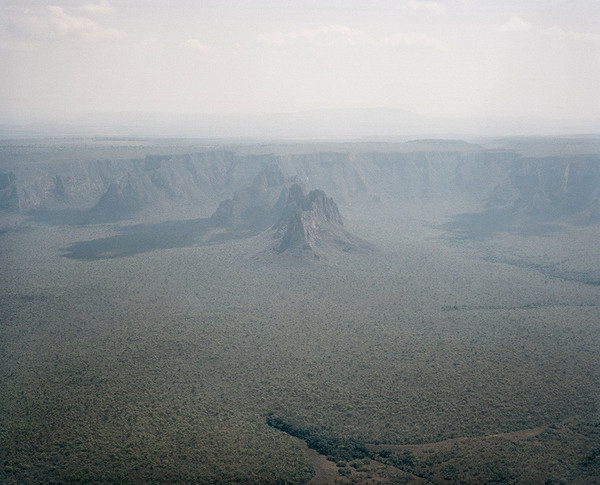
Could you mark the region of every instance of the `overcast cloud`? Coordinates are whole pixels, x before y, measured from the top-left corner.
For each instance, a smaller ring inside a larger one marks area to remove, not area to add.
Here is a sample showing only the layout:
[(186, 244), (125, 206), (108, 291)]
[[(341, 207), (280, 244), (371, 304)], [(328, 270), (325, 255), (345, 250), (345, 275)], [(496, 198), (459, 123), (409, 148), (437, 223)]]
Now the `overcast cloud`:
[(3, 122), (67, 119), (82, 113), (135, 112), (198, 113), (258, 113), (289, 112), (325, 108), (397, 108), (434, 116), (480, 116), (600, 118), (600, 1), (537, 0), (496, 2), (481, 0), (333, 1), (246, 1), (136, 0), (66, 1), (0, 0), (0, 109)]

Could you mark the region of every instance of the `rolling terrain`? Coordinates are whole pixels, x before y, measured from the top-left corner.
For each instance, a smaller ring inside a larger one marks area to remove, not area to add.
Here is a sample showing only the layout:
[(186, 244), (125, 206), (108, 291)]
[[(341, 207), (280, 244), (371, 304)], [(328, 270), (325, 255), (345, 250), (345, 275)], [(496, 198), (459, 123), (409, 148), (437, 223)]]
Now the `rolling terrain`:
[(592, 483), (600, 474), (600, 261), (598, 213), (600, 205), (600, 141), (590, 137), (566, 139), (509, 139), (468, 142), (424, 140), (398, 144), (309, 144), (221, 146), (186, 140), (49, 140), (4, 142), (0, 149), (0, 475), (2, 483), (91, 481), (134, 482), (294, 483), (323, 482), (445, 483), (449, 482)]

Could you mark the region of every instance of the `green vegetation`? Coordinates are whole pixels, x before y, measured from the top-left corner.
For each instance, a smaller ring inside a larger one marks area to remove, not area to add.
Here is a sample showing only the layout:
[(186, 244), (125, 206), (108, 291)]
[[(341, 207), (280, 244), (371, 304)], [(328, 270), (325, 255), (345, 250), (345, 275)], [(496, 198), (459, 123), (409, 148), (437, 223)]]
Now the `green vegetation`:
[(371, 456), (371, 454), (364, 444), (351, 439), (340, 439), (321, 435), (318, 430), (311, 429), (298, 424), (293, 423), (289, 418), (282, 418), (272, 414), (267, 415), (266, 421), (268, 425), (305, 441), (310, 448), (315, 450), (319, 453), (326, 456), (332, 461), (350, 461)]
[[(46, 225), (25, 216), (11, 215), (10, 228), (0, 233), (0, 483), (115, 482), (306, 483), (317, 470), (294, 436), (327, 457), (338, 481), (380, 480), (401, 483), (519, 482), (524, 483), (590, 483), (600, 475), (599, 451), (600, 339), (600, 286), (551, 275), (583, 272), (593, 249), (567, 231), (551, 236), (505, 236), (484, 242), (447, 240), (438, 225), (445, 204), (433, 201), (416, 204), (403, 214), (387, 206), (341, 209), (347, 230), (376, 244), (380, 250), (368, 255), (347, 253), (317, 262), (264, 261), (253, 258), (266, 242), (265, 234), (204, 245), (193, 238), (196, 217), (163, 226), (119, 224)], [(72, 248), (107, 240), (119, 242), (125, 233), (129, 246), (113, 257), (77, 258), (63, 256)], [(178, 226), (187, 228), (184, 243), (150, 244)], [(541, 271), (537, 260), (546, 258), (551, 271)], [(512, 258), (536, 264), (505, 264)], [(597, 236), (598, 227), (589, 226), (586, 235)], [(486, 251), (499, 258), (485, 260)]]

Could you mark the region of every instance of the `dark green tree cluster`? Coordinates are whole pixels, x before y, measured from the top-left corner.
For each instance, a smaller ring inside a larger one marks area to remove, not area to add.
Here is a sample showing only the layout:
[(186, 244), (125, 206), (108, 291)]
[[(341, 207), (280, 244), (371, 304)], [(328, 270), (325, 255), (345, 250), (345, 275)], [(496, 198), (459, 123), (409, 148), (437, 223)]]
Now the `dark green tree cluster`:
[(327, 436), (323, 433), (317, 430), (297, 423), (288, 418), (284, 418), (271, 413), (266, 418), (267, 424), (272, 427), (305, 441), (309, 448), (313, 449), (319, 453), (325, 455), (331, 461), (350, 461), (367, 457), (372, 458), (371, 454), (365, 445), (353, 439), (342, 439), (337, 437)]

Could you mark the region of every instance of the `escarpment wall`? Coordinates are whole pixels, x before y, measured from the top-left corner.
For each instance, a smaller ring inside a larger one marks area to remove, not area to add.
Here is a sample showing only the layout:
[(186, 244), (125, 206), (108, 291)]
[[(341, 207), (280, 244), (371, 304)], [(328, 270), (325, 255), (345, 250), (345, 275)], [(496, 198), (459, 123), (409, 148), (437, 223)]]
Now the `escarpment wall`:
[(187, 154), (157, 155), (149, 153), (142, 158), (103, 160), (40, 160), (35, 163), (0, 162), (0, 210), (25, 213), (33, 210), (92, 209), (100, 211), (128, 213), (166, 207), (175, 214), (178, 207), (197, 208), (201, 214), (212, 214), (221, 202), (248, 186), (260, 173), (266, 174), (257, 183), (255, 190), (268, 189), (274, 175), (298, 182), (308, 190), (322, 189), (341, 206), (363, 203), (381, 203), (401, 204), (406, 201), (441, 201), (450, 205), (465, 200), (481, 202), (481, 209), (509, 211), (547, 218), (576, 217), (580, 221), (594, 222), (600, 218), (600, 155), (578, 155), (535, 158), (523, 156), (514, 151), (485, 149), (477, 145), (451, 145), (431, 142), (405, 147), (399, 151), (336, 151), (334, 144), (332, 150), (312, 152), (309, 144), (305, 153), (278, 153), (246, 154), (230, 150), (210, 150)]

